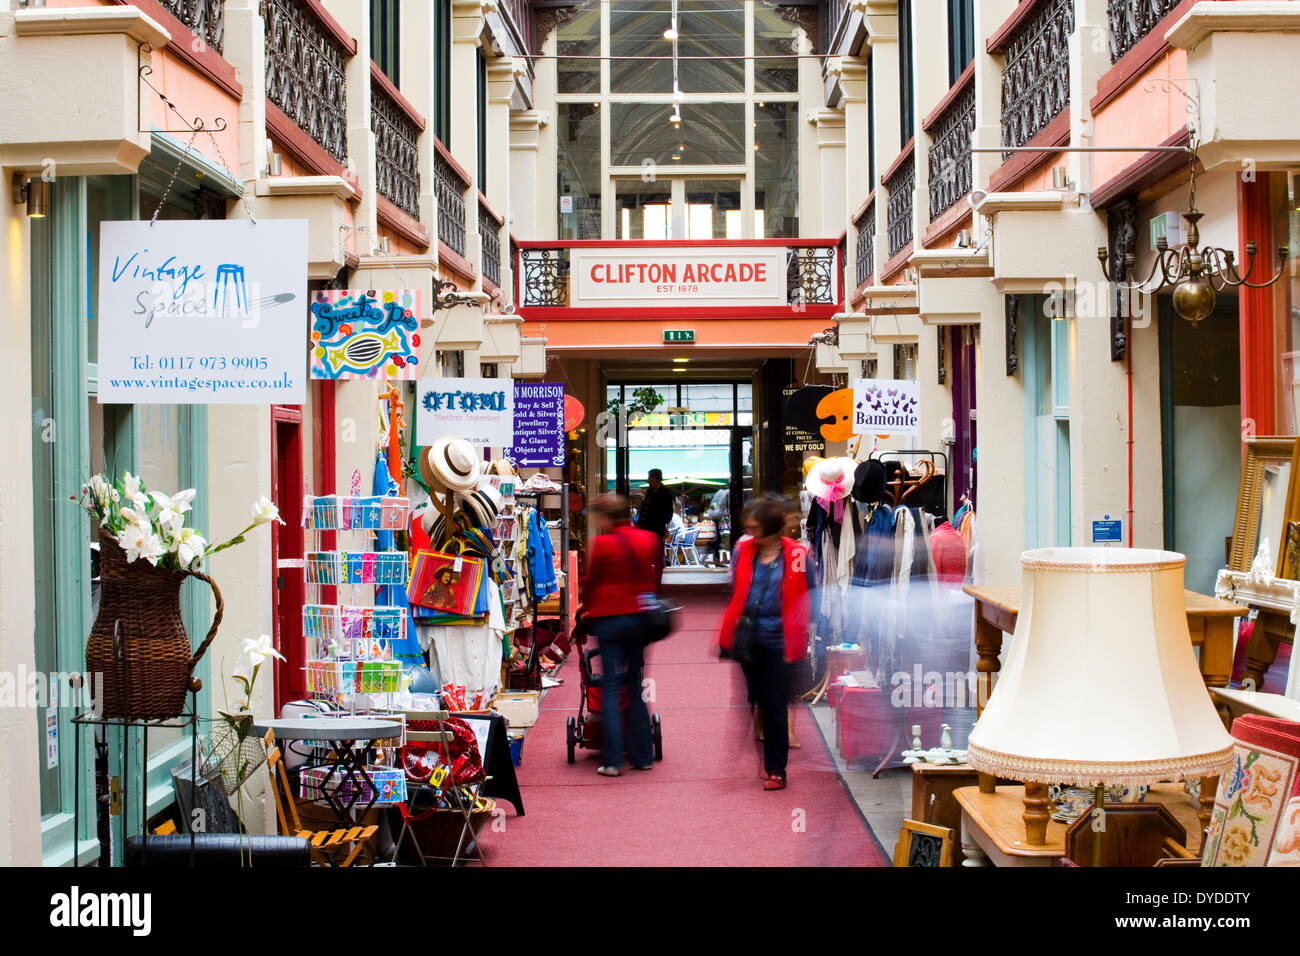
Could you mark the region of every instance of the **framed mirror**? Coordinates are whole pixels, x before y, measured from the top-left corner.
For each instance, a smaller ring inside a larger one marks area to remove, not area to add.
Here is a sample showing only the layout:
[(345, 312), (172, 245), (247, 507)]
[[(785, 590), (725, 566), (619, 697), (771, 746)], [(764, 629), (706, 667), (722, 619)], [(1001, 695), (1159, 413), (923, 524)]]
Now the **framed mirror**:
[(1300, 579), (1300, 483), (1296, 480), (1300, 471), (1300, 439), (1293, 437), (1261, 437), (1247, 440), (1239, 488), (1239, 495), (1234, 524), (1229, 569), (1238, 572), (1248, 572), (1262, 543), (1267, 538), (1274, 559), (1277, 577)]

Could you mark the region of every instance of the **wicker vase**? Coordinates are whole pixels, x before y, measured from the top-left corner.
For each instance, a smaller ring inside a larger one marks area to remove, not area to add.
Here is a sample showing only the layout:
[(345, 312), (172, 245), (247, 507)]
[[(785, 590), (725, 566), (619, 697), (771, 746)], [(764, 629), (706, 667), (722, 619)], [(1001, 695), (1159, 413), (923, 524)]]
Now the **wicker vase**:
[[(124, 550), (107, 534), (100, 541), (101, 571), (101, 594), (99, 612), (86, 645), (86, 663), (89, 674), (102, 674), (101, 716), (114, 719), (155, 720), (174, 718), (184, 713), (187, 693), (200, 687), (192, 671), (214, 638), (223, 615), (223, 600), (214, 582), (201, 572), (160, 569), (141, 559), (128, 564)], [(194, 653), (181, 618), (179, 595), (185, 577), (195, 577), (211, 586), (217, 605), (210, 631)]]

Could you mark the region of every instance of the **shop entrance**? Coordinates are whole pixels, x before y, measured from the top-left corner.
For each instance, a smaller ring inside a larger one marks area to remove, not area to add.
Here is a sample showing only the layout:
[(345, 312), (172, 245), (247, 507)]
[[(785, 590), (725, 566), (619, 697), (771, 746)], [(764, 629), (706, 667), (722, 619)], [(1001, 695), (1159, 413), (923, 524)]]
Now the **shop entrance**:
[(659, 469), (675, 500), (667, 571), (685, 571), (725, 567), (733, 538), (739, 537), (739, 513), (755, 493), (755, 443), (752, 381), (677, 383), (625, 382), (608, 385), (606, 398), (612, 421), (626, 421), (626, 428), (611, 428), (605, 450), (605, 489), (629, 496), (634, 509), (640, 505), (651, 469)]

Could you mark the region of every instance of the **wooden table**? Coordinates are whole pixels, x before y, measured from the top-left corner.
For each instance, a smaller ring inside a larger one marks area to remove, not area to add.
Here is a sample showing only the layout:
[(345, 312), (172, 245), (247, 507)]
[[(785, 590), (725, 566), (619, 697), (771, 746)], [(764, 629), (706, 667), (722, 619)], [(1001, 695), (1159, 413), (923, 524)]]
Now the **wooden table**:
[(910, 819), (947, 827), (956, 832), (960, 830), (961, 810), (953, 795), (958, 788), (978, 786), (978, 772), (967, 764), (937, 764), (921, 762), (912, 765), (912, 797)]
[[(953, 796), (961, 811), (961, 847), (964, 855), (963, 866), (1054, 866), (1065, 853), (1065, 837), (1069, 824), (1052, 820), (1048, 822), (1046, 843), (1033, 846), (1026, 841), (1023, 814), (1024, 788), (1019, 786), (1004, 786), (986, 794), (977, 787), (963, 787), (955, 790)], [(1179, 783), (1155, 785), (1149, 790), (1144, 802), (1164, 804), (1187, 832), (1187, 849), (1197, 855), (1200, 851), (1202, 828), (1197, 805)]]
[[(1226, 687), (1230, 681), (1234, 648), (1234, 619), (1248, 614), (1248, 608), (1238, 604), (1185, 590), (1185, 607), (1192, 646), (1200, 648), (1198, 666), (1207, 687)], [(977, 655), (977, 712), (982, 713), (1001, 665), (999, 660), (1004, 633), (1014, 633), (1019, 610), (1020, 587), (1013, 585), (965, 585), (962, 590), (975, 600), (975, 640)], [(1201, 780), (1201, 812), (1203, 821), (1208, 825), (1218, 781), (1214, 776)], [(980, 774), (980, 788), (986, 795), (992, 792), (994, 782), (986, 775)], [(1041, 800), (1046, 794), (1032, 786), (1031, 799)], [(1226, 710), (1220, 709), (1221, 714), (1227, 724)]]

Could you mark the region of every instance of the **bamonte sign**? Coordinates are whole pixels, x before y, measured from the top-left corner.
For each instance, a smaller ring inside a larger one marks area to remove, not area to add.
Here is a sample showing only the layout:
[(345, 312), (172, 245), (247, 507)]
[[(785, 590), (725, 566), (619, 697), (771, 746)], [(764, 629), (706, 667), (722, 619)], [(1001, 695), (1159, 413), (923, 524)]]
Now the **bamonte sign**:
[(785, 285), (785, 247), (678, 247), (643, 247), (620, 249), (598, 248), (576, 248), (571, 251), (571, 307), (652, 307), (765, 305), (778, 306), (787, 305)]

